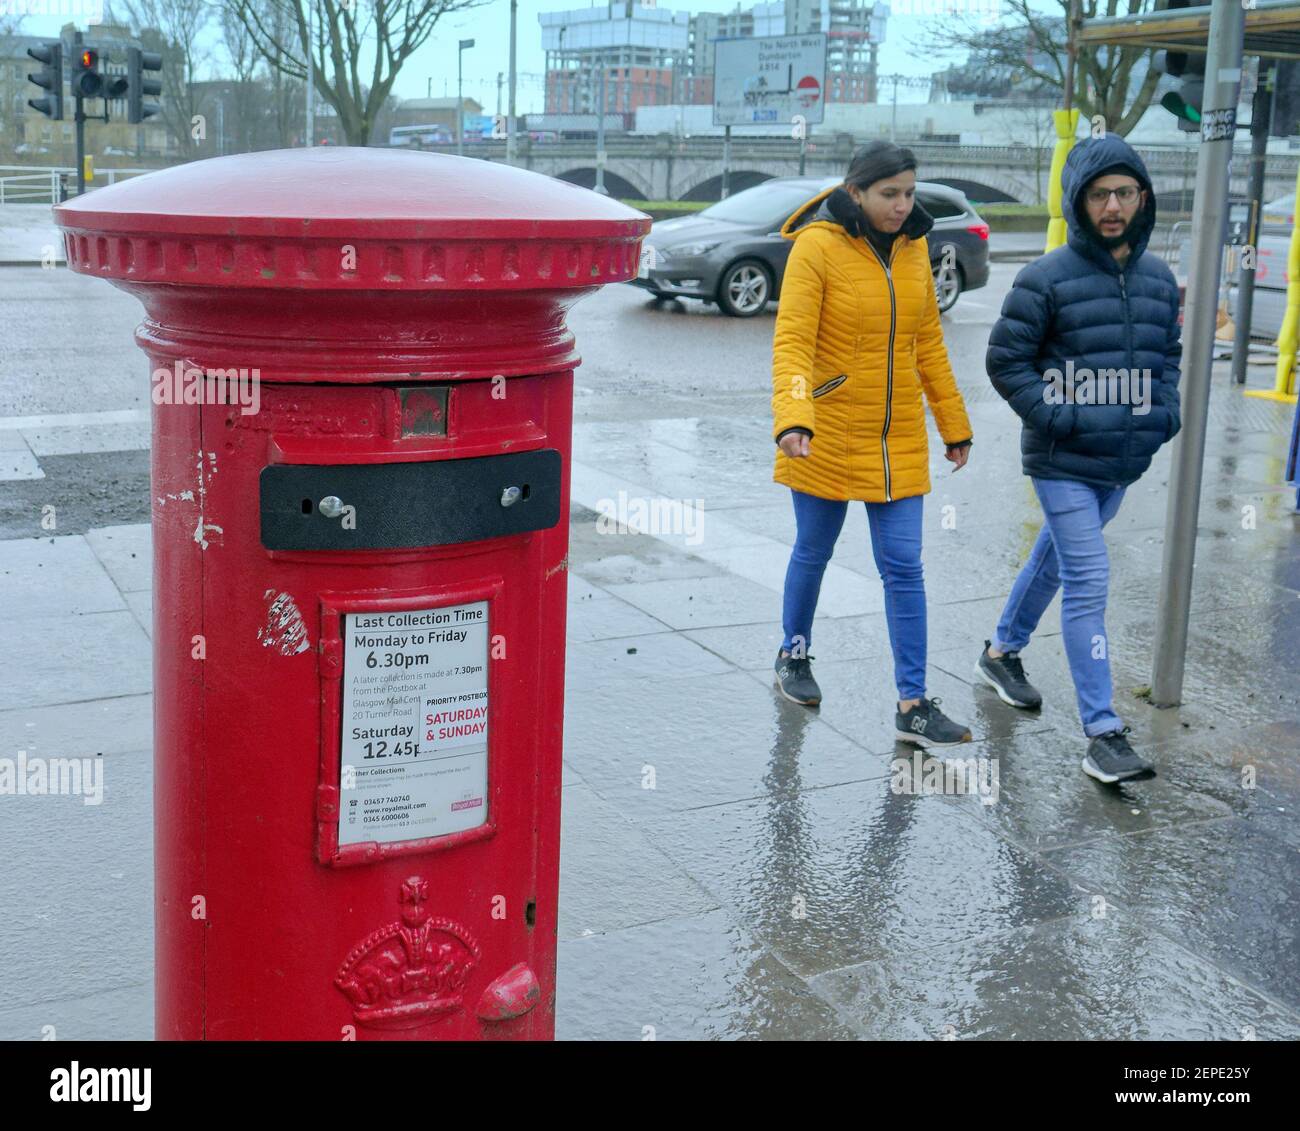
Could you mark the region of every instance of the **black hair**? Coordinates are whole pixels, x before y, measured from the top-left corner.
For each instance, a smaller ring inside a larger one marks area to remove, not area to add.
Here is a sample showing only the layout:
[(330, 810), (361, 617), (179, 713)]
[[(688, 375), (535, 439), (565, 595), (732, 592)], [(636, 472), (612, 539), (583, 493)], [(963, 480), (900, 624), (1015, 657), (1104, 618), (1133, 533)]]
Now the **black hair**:
[(859, 148), (853, 155), (844, 179), (844, 185), (864, 189), (876, 181), (894, 176), (904, 171), (915, 171), (917, 167), (916, 159), (911, 150), (883, 140), (874, 140)]

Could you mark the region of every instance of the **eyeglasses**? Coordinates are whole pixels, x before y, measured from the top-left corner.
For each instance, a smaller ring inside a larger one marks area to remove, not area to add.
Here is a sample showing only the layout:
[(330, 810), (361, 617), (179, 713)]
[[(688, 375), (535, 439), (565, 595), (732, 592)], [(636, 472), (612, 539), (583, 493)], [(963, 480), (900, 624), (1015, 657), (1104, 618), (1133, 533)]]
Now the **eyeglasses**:
[(1094, 205), (1107, 203), (1113, 193), (1121, 204), (1128, 204), (1133, 202), (1138, 196), (1140, 190), (1137, 186), (1127, 185), (1112, 189), (1098, 188), (1089, 189), (1086, 194), (1088, 202)]

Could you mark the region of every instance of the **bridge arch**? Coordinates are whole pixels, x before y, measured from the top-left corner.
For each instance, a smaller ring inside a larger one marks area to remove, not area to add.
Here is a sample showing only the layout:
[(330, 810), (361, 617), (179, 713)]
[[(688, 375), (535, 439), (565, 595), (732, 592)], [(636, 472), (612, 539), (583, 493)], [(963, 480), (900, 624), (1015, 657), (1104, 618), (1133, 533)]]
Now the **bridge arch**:
[(927, 181), (948, 186), (963, 192), (973, 203), (1022, 203), (1012, 195), (1000, 188), (967, 178), (945, 176), (941, 177), (925, 177)]
[[(981, 168), (973, 177), (971, 166), (938, 162), (922, 162), (918, 170), (918, 179), (961, 189), (975, 203), (1009, 202), (1020, 203), (1033, 203), (1038, 199), (1039, 193), (1034, 183), (1034, 169), (995, 171)], [(1046, 200), (1050, 163), (1043, 164), (1041, 186), (1042, 200)]]
[[(604, 184), (610, 196), (617, 199), (629, 199), (644, 200), (652, 198), (652, 191), (647, 182), (634, 170), (623, 167), (616, 169), (607, 164), (604, 173)], [(556, 175), (557, 179), (589, 189), (594, 189), (597, 171), (594, 166), (572, 168)]]
[[(722, 177), (720, 173), (701, 180), (680, 195), (677, 199), (684, 201), (717, 202), (721, 200)], [(729, 175), (729, 193), (733, 194), (755, 186), (773, 178), (774, 174), (770, 172), (753, 170), (732, 170)]]

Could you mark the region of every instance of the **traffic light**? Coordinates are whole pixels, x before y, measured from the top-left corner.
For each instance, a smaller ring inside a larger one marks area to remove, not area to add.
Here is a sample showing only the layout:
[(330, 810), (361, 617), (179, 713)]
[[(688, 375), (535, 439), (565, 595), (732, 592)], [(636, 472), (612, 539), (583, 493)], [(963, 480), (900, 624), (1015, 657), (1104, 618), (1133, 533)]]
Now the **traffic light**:
[(27, 54), (43, 66), (39, 74), (28, 74), (27, 79), (50, 93), (38, 99), (29, 99), (27, 104), (54, 120), (63, 120), (63, 69), (62, 42), (54, 41), (27, 49)]
[(130, 47), (128, 53), (127, 89), (128, 107), (128, 122), (139, 123), (161, 111), (157, 104), (143, 102), (144, 96), (156, 96), (162, 94), (162, 81), (157, 78), (145, 78), (145, 72), (156, 72), (162, 69), (162, 57), (160, 53), (144, 51), (140, 48)]
[[(1290, 137), (1300, 132), (1300, 67), (1295, 60), (1281, 60), (1276, 63), (1276, 74), (1274, 82), (1274, 99), (1270, 124), (1270, 137)], [(1265, 69), (1261, 63), (1261, 73)]]
[(1206, 58), (1205, 54), (1187, 55), (1187, 62), (1181, 76), (1180, 90), (1167, 92), (1160, 101), (1162, 105), (1177, 117), (1179, 129), (1185, 132), (1199, 133), (1202, 119)]
[(96, 49), (82, 46), (74, 52), (71, 80), (73, 94), (85, 98), (97, 98), (102, 96), (104, 85), (104, 77), (99, 71), (99, 53)]
[[(1205, 53), (1175, 52), (1162, 50), (1156, 52), (1151, 63), (1154, 70), (1180, 79), (1179, 90), (1166, 92), (1160, 104), (1176, 117), (1179, 130), (1186, 132), (1200, 133), (1206, 61)], [(1187, 8), (1192, 0), (1169, 0), (1167, 10)]]

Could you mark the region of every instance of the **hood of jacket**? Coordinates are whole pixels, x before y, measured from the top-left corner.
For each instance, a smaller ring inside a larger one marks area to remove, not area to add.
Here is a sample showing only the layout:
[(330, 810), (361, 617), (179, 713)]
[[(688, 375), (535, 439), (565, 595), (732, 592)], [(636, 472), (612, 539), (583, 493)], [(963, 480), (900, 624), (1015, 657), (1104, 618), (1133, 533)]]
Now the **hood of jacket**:
[[(794, 212), (780, 230), (783, 237), (793, 240), (804, 231), (817, 226), (843, 229), (852, 237), (866, 237), (865, 217), (842, 184), (822, 191)], [(924, 237), (934, 225), (934, 220), (917, 199), (912, 210), (900, 229), (900, 233), (913, 240)]]
[(1104, 137), (1082, 139), (1069, 153), (1062, 172), (1062, 199), (1070, 246), (1100, 263), (1109, 270), (1118, 273), (1120, 267), (1089, 222), (1083, 193), (1090, 181), (1112, 166), (1120, 165), (1138, 181), (1147, 194), (1145, 207), (1138, 213), (1130, 239), (1130, 263), (1136, 260), (1145, 249), (1155, 226), (1156, 212), (1155, 194), (1145, 165), (1134, 149), (1122, 138), (1109, 133)]

